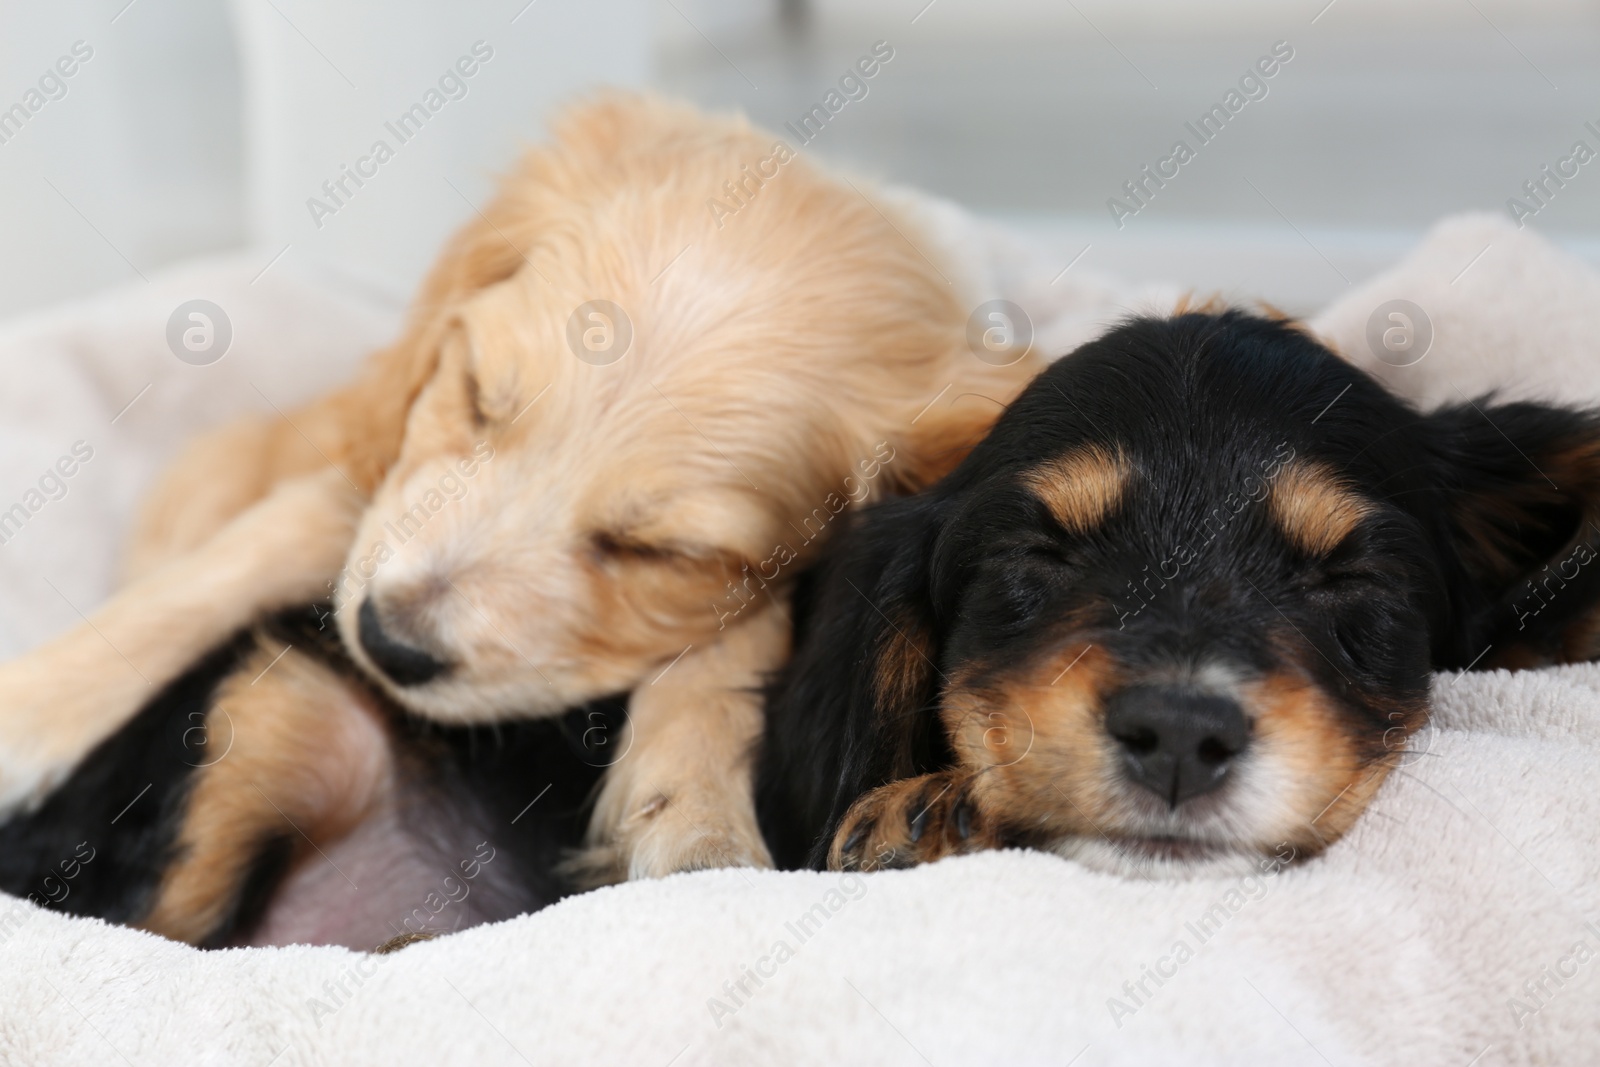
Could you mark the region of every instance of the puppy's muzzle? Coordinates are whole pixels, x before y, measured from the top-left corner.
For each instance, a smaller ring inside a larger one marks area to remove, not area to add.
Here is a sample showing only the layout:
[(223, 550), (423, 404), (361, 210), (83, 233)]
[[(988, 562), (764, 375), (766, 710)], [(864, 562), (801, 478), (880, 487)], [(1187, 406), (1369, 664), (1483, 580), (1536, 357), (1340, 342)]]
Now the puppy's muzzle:
[(1250, 726), (1239, 703), (1225, 696), (1191, 693), (1170, 687), (1136, 686), (1119, 691), (1106, 704), (1105, 730), (1116, 741), (1123, 758), (1124, 772), (1131, 781), (1153, 792), (1174, 809), (1187, 799), (1215, 790), (1225, 781), (1233, 764), (1249, 745)]
[(360, 642), (364, 651), (373, 665), (395, 684), (404, 687), (418, 686), (427, 683), (447, 671), (449, 664), (425, 650), (402, 641), (385, 629), (373, 599), (369, 597), (362, 603), (358, 617)]

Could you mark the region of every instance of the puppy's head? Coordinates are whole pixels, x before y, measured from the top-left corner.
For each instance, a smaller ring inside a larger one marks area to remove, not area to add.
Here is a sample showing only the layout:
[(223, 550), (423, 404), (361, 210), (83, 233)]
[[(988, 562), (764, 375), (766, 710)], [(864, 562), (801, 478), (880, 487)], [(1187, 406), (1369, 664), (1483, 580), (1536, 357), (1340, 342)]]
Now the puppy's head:
[[(453, 294), (421, 341), (433, 352), (433, 372), (411, 405), (402, 445), (361, 526), (339, 592), (341, 629), (358, 660), (404, 705), (435, 718), (462, 720), (544, 713), (633, 687), (764, 600), (806, 562), (844, 504), (874, 497), (890, 484), (916, 484), (923, 448), (906, 430), (943, 385), (963, 329), (963, 313), (935, 269), (855, 190), (824, 177), (780, 143), (742, 124), (626, 97), (577, 110), (559, 126), (554, 146), (534, 153), (492, 206), (447, 252), (435, 278), (472, 274), (476, 283)], [(941, 408), (915, 428), (927, 438), (950, 432)], [(1019, 389), (1026, 367), (1005, 372), (1018, 384), (990, 390), (1004, 398)], [(740, 182), (737, 212), (724, 186)]]
[(881, 724), (914, 722), (918, 706), (937, 706), (944, 751), (971, 774), (970, 797), (1010, 837), (1120, 870), (1187, 869), (1200, 862), (1245, 863), (1258, 852), (1310, 854), (1342, 835), (1369, 800), (1428, 711), (1431, 669), (1590, 657), (1600, 568), (1587, 568), (1600, 534), (1591, 523), (1600, 495), (1600, 426), (1591, 415), (1529, 405), (1468, 404), (1422, 417), (1294, 327), (1233, 313), (1133, 321), (1060, 361), (1031, 385), (960, 468), (922, 499), (886, 504), (869, 537), (885, 555), (874, 601), (895, 623), (876, 645), (877, 714)]

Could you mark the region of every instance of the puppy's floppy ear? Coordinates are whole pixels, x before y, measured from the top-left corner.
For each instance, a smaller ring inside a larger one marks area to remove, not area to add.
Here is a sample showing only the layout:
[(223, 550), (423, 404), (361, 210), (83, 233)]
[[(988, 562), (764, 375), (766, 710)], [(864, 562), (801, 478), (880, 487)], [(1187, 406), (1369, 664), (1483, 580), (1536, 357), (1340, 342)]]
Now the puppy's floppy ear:
[(911, 492), (923, 489), (948, 475), (989, 432), (1010, 404), (1046, 366), (1036, 349), (1031, 349), (1015, 362), (997, 366), (984, 362), (963, 346), (945, 358), (944, 371), (934, 377), (949, 382), (934, 398), (915, 412), (906, 432), (896, 475), (901, 491)]
[(990, 395), (971, 392), (952, 397), (941, 397), (920, 414), (906, 432), (903, 448), (898, 449), (897, 488), (906, 493), (919, 491), (935, 483), (954, 470), (988, 433), (1014, 395), (1014, 389), (1000, 393), (1002, 400)]
[(939, 691), (939, 627), (929, 595), (929, 562), (943, 504), (930, 496), (893, 499), (856, 513), (834, 542), (830, 556), (803, 580), (795, 602), (795, 656), (770, 689), (758, 774), (758, 814), (778, 866), (825, 866), (827, 847), (851, 803), (870, 788), (946, 766), (952, 757), (934, 705)]
[(1522, 402), (1495, 405), (1487, 399), (1442, 409), (1426, 418), (1446, 507), (1433, 521), (1443, 523), (1445, 575), (1453, 620), (1444, 647), (1436, 641), (1437, 666), (1464, 667), (1482, 655), (1480, 665), (1516, 668), (1593, 659), (1600, 655), (1600, 426), (1600, 413)]

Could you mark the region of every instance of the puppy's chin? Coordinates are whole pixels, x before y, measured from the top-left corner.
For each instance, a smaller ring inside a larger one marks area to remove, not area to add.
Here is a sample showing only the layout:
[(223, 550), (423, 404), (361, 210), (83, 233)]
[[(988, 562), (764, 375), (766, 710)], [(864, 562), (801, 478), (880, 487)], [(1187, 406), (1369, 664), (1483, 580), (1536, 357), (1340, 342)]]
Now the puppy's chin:
[(400, 687), (366, 669), (365, 673), (398, 705), (417, 717), (451, 725), (469, 725), (516, 719), (529, 719), (556, 716), (601, 694), (567, 693), (536, 678), (529, 684), (479, 686), (468, 681), (446, 679), (409, 687)]
[(594, 684), (563, 678), (559, 672), (547, 671), (544, 678), (537, 675), (485, 682), (471, 677), (449, 676), (416, 686), (402, 687), (378, 676), (365, 663), (362, 671), (402, 708), (418, 717), (449, 725), (470, 725), (517, 719), (533, 719), (558, 716), (575, 707), (629, 690), (628, 684)]
[(1050, 848), (1054, 853), (1095, 870), (1124, 877), (1154, 880), (1183, 880), (1242, 876), (1259, 871), (1266, 854), (1230, 846), (1179, 837), (1135, 837), (1115, 839), (1094, 836), (1061, 839)]

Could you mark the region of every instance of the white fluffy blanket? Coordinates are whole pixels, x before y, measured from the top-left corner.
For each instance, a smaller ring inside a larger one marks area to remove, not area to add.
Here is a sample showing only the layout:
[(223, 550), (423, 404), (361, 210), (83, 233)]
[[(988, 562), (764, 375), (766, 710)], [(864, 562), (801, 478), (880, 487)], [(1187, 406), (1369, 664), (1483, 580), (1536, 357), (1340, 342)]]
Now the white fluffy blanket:
[[(1590, 1064), (1600, 1055), (1600, 666), (1575, 666), (1539, 672), (1439, 677), (1436, 720), (1355, 830), (1319, 860), (1242, 879), (1147, 884), (1108, 877), (1038, 853), (988, 854), (869, 877), (723, 870), (603, 890), (531, 915), (375, 958), (328, 947), (203, 952), (0, 897), (0, 1062), (7, 1064), (634, 1064), (653, 1067), (715, 1063), (1028, 1064)], [(0, 336), (0, 510), (22, 497), (48, 465), (82, 439), (95, 455), (0, 553), (5, 650), (13, 653), (68, 624), (105, 592), (132, 499), (178, 439), (239, 410), (285, 406), (346, 373), (357, 355), (393, 329), (396, 306), (278, 266), (252, 284), (267, 256), (209, 263), (18, 325)], [(1404, 393), (1431, 403), (1486, 391), (1600, 401), (1600, 275), (1535, 238), (1486, 217), (1446, 222), (1408, 259), (1320, 315), (1317, 328)], [(1042, 343), (1059, 350), (1083, 339), (1146, 294), (1093, 280), (1079, 267), (1050, 284), (1076, 249), (1038, 251), (945, 214), (949, 242), (965, 250), (975, 295), (1006, 294), (1031, 310)], [(214, 367), (186, 367), (165, 350), (166, 315), (193, 295), (221, 303), (235, 322), (234, 349)], [(1393, 298), (1423, 307), (1435, 333), (1426, 357), (1404, 369), (1376, 359), (1365, 337), (1372, 311)]]

